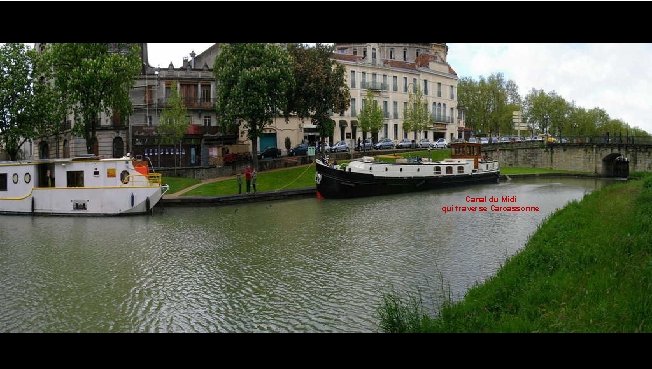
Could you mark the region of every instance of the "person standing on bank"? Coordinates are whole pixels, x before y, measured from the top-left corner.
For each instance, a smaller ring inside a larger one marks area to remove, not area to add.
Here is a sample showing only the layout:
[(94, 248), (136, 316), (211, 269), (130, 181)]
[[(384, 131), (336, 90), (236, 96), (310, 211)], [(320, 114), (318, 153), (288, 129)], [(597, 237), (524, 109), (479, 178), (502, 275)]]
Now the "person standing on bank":
[(253, 170), (252, 175), (252, 184), (253, 192), (255, 195), (256, 191), (256, 184), (257, 174), (256, 170)]
[(245, 170), (246, 189), (247, 194), (249, 194), (251, 189), (251, 182), (252, 174), (252, 170), (250, 166), (247, 166)]
[(242, 188), (242, 177), (240, 173), (238, 173), (236, 177), (238, 188), (238, 194), (241, 194)]

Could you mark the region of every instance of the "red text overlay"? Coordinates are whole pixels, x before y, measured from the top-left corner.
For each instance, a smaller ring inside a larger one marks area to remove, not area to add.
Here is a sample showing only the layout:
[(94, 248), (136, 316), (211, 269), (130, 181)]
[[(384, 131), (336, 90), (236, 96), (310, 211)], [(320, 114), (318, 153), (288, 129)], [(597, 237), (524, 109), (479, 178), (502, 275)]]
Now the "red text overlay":
[(517, 204), (517, 195), (502, 195), (498, 196), (492, 195), (486, 196), (465, 196), (465, 204), (451, 205), (444, 205), (441, 209), (443, 213), (462, 212), (503, 212), (507, 213), (526, 212), (539, 212), (539, 206), (527, 205), (525, 206)]

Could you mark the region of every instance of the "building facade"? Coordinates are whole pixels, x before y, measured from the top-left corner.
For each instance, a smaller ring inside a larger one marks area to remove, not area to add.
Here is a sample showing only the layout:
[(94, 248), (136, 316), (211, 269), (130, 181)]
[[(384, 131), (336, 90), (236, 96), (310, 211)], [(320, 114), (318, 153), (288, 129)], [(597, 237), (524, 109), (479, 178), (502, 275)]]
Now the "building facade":
[[(336, 43), (332, 58), (345, 67), (347, 82), (350, 89), (350, 108), (345, 113), (331, 116), (337, 123), (331, 141), (348, 140), (350, 145), (363, 135), (356, 120), (368, 91), (373, 91), (376, 99), (384, 114), (384, 124), (378, 135), (378, 139), (389, 138), (393, 140), (427, 138), (431, 140), (444, 137), (447, 141), (462, 137), (464, 126), (463, 112), (458, 109), (457, 98), (458, 75), (447, 62), (448, 47), (442, 43)], [(407, 132), (403, 130), (403, 122), (404, 112), (407, 107), (409, 92), (416, 92), (417, 86), (420, 88), (434, 122), (428, 129), (422, 132)]]

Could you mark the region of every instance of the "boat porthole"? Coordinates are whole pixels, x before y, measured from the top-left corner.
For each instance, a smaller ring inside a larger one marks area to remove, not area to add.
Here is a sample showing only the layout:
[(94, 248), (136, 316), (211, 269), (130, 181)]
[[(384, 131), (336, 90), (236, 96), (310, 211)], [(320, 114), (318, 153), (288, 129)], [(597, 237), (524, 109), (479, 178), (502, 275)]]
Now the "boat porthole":
[(372, 171), (372, 167), (370, 167), (369, 170)]
[(123, 170), (120, 175), (120, 179), (123, 184), (127, 184), (129, 181), (129, 173), (127, 170)]
[(417, 168), (417, 172), (420, 172), (420, 168)]
[(388, 168), (386, 166), (385, 171), (388, 171)]
[(31, 174), (29, 173), (25, 173), (24, 178), (25, 183), (30, 183), (31, 181)]
[(19, 180), (19, 177), (17, 173), (14, 173), (12, 177), (12, 180), (14, 184), (17, 184)]
[(402, 172), (402, 169), (404, 168), (400, 168), (400, 172)]

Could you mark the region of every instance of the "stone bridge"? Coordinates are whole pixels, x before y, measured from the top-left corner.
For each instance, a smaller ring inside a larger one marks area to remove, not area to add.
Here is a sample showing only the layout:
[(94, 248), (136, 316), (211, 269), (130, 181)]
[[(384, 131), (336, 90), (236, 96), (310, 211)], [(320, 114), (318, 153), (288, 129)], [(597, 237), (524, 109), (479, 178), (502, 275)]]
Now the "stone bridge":
[(545, 168), (564, 170), (589, 172), (608, 177), (627, 177), (630, 171), (652, 171), (652, 144), (602, 143), (580, 143), (548, 144), (541, 142), (532, 142), (530, 143), (508, 143), (483, 145), (482, 151), (490, 157), (498, 160), (501, 167), (522, 167)]

